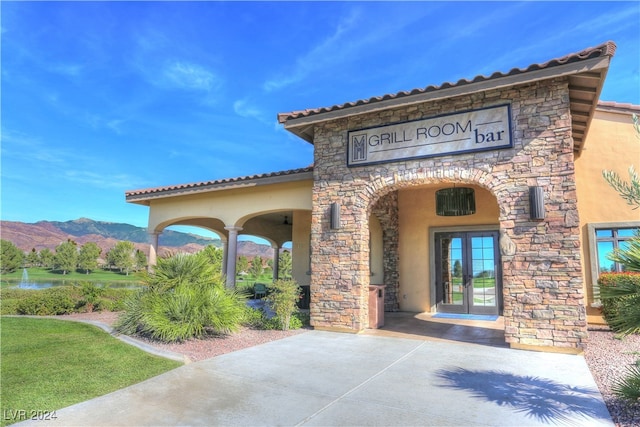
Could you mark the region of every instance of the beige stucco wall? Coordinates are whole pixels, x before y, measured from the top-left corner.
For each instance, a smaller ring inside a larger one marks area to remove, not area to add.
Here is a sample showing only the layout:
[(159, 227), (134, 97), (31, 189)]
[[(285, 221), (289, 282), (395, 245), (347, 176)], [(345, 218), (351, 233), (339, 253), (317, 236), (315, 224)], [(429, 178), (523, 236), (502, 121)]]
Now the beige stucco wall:
[(625, 181), (629, 180), (628, 168), (632, 165), (640, 172), (640, 141), (634, 129), (630, 112), (614, 112), (598, 110), (591, 124), (583, 152), (575, 160), (575, 169), (577, 185), (577, 194), (581, 233), (581, 249), (588, 314), (595, 315), (599, 313), (589, 305), (593, 300), (593, 285), (598, 280), (592, 272), (592, 265), (587, 224), (600, 223), (636, 222), (640, 227), (640, 209), (635, 210), (622, 199), (616, 191), (609, 186), (602, 176), (602, 170), (612, 170), (617, 172)]
[(435, 227), (464, 227), (480, 225), (486, 225), (488, 229), (497, 230), (499, 226), (499, 209), (496, 198), (486, 189), (473, 185), (464, 185), (475, 189), (476, 200), (476, 214), (462, 217), (444, 217), (436, 215), (435, 198), (435, 190), (445, 187), (440, 185), (399, 190), (398, 200), (399, 204), (399, 244), (400, 260), (399, 264), (400, 276), (399, 302), (401, 311), (423, 312), (432, 310), (431, 288), (432, 284), (431, 260), (430, 256), (431, 246), (429, 229)]
[(175, 197), (165, 198), (150, 201), (149, 230), (160, 231), (170, 225), (178, 223), (183, 219), (196, 218), (208, 218), (217, 219), (226, 226), (241, 226), (249, 219), (259, 214), (283, 210), (311, 210), (311, 190), (313, 184), (311, 180), (241, 188), (222, 191), (200, 193)]
[[(264, 238), (277, 245), (292, 240), (292, 276), (301, 285), (309, 285), (310, 279), (309, 246), (310, 240), (312, 179), (303, 181), (283, 182), (257, 186), (253, 184), (239, 184), (237, 188), (222, 189), (217, 191), (202, 192), (191, 194), (178, 194), (150, 200), (148, 231), (159, 233), (170, 225), (190, 225), (204, 228), (215, 232), (226, 242), (229, 234), (225, 227), (232, 226), (244, 227), (240, 234), (248, 234)], [(266, 221), (261, 221), (260, 215), (275, 212), (289, 212), (293, 212), (291, 231), (284, 229)]]

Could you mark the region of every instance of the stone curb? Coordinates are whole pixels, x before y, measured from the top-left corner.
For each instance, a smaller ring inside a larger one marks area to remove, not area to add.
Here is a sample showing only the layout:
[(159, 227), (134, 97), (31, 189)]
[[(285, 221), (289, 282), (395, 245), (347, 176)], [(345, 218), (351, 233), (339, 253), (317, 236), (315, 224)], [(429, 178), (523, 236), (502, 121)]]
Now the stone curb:
[(131, 345), (150, 354), (187, 364), (191, 363), (191, 361), (187, 356), (180, 353), (159, 349), (147, 343), (132, 337), (118, 333), (110, 326), (102, 322), (90, 320), (73, 318), (64, 318), (57, 316), (16, 315), (7, 315), (2, 317), (29, 318), (44, 318), (67, 321), (71, 321), (83, 323), (98, 327), (112, 336), (127, 344)]

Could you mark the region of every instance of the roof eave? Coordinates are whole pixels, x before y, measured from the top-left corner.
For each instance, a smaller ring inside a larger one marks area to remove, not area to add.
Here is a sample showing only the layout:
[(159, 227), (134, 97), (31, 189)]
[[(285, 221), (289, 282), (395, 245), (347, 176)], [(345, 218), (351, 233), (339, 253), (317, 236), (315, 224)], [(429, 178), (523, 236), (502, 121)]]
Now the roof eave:
[(206, 184), (187, 184), (169, 188), (133, 190), (125, 192), (125, 196), (126, 202), (149, 206), (151, 201), (164, 198), (222, 191), (255, 187), (282, 183), (304, 181), (313, 179), (313, 170), (307, 170), (307, 171), (282, 175), (268, 176), (264, 177), (250, 178)]
[[(315, 114), (303, 117), (283, 119), (284, 128), (307, 141), (313, 144), (313, 125), (324, 122), (378, 111), (386, 109), (400, 107), (458, 96), (466, 95), (482, 91), (497, 89), (565, 76), (569, 76), (597, 70), (607, 69), (609, 65), (611, 56), (603, 56), (517, 74), (494, 78), (482, 81), (448, 87), (422, 93), (368, 103)], [(601, 89), (604, 81), (604, 74), (599, 85), (598, 94)]]

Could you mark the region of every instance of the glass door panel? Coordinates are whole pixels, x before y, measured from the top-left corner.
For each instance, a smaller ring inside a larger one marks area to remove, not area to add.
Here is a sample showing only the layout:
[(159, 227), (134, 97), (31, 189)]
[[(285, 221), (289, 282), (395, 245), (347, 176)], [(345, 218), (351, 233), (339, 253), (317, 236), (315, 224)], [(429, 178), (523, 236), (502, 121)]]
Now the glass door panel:
[(497, 289), (498, 268), (497, 259), (497, 237), (493, 235), (481, 234), (483, 235), (475, 235), (471, 232), (469, 238), (470, 243), (471, 261), (472, 270), (470, 276), (471, 285), (469, 288), (469, 313), (482, 314), (497, 314), (498, 309), (497, 296), (498, 296)]
[(444, 304), (464, 305), (464, 299), (462, 265), (463, 258), (462, 255), (462, 239), (458, 237), (451, 237), (441, 239), (441, 248), (443, 256), (441, 259), (441, 266), (443, 291)]
[(461, 232), (459, 233), (436, 233), (436, 294), (438, 311), (457, 313), (484, 314), (498, 314), (499, 309), (500, 283), (498, 241), (498, 232)]

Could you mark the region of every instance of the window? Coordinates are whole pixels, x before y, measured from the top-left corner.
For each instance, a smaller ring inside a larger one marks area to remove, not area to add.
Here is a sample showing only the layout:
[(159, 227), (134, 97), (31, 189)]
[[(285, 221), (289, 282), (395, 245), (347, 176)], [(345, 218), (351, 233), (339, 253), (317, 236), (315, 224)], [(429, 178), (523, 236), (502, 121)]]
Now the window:
[(616, 249), (623, 249), (628, 245), (628, 241), (633, 237), (638, 228), (636, 227), (627, 227), (621, 228), (610, 227), (604, 228), (594, 227), (596, 248), (598, 273), (615, 272), (625, 271), (623, 266), (608, 259), (608, 256)]

